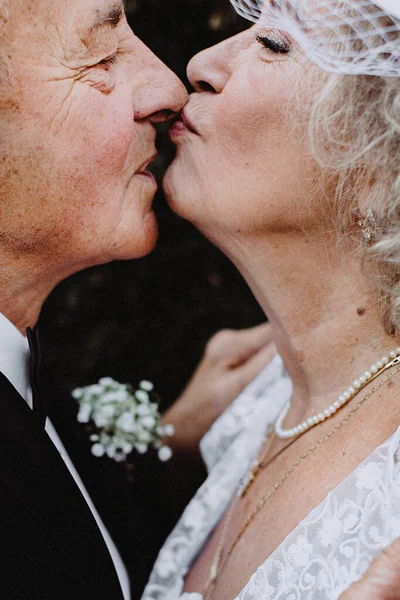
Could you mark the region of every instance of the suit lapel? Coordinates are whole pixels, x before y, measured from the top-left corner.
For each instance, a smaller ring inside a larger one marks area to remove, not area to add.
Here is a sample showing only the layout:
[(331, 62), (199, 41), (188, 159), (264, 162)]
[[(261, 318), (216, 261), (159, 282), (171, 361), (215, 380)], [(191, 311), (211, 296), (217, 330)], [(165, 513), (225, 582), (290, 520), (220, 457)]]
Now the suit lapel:
[(115, 594), (113, 598), (122, 597), (119, 584), (110, 555), (95, 521), (87, 505), (57, 450), (33, 412), (4, 375), (0, 372), (0, 479), (26, 511), (30, 512), (30, 517), (38, 522), (40, 529), (54, 544), (54, 552), (64, 553), (64, 559), (76, 573), (76, 564), (80, 564), (80, 570), (88, 576), (95, 571), (97, 578), (99, 573), (114, 580), (112, 584)]

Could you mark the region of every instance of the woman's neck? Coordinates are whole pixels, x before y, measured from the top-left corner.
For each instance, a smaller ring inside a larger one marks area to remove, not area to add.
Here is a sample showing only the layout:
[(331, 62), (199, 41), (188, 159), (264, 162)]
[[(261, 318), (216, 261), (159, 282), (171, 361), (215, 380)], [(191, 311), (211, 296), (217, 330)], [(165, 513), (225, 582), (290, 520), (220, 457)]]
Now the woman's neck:
[(291, 416), (288, 422), (324, 409), (345, 389), (383, 355), (397, 346), (396, 340), (385, 333), (382, 325), (379, 293), (374, 285), (362, 272), (359, 249), (325, 239), (311, 239), (302, 234), (292, 234), (286, 237), (279, 235), (250, 241), (236, 240), (227, 252), (249, 284), (270, 322), (277, 347), (294, 385)]

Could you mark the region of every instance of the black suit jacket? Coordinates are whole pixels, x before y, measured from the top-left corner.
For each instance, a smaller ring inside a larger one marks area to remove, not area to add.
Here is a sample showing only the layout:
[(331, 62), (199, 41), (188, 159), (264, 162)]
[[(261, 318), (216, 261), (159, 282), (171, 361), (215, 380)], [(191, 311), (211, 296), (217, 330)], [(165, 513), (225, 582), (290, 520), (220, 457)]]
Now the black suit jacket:
[(53, 443), (39, 423), (36, 416), (4, 375), (0, 373), (0, 600), (122, 600), (123, 596), (114, 566), (102, 536), (86, 503)]

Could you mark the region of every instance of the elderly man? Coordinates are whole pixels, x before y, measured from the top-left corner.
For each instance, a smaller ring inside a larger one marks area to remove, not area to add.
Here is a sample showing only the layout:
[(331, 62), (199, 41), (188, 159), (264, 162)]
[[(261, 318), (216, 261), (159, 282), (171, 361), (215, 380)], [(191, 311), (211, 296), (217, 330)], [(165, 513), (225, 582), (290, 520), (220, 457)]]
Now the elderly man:
[[(1, 547), (0, 598), (6, 600), (118, 600), (130, 598), (128, 576), (114, 545), (57, 434), (46, 416), (46, 401), (33, 367), (32, 394), (27, 375), (29, 353), (25, 330), (35, 325), (44, 300), (59, 281), (82, 268), (117, 259), (134, 259), (151, 251), (157, 239), (157, 226), (152, 206), (156, 183), (146, 168), (156, 155), (154, 125), (178, 113), (188, 98), (182, 83), (149, 50), (128, 27), (121, 0), (0, 0), (1, 69), (0, 74), (0, 178), (1, 182), (0, 221), (0, 541)], [(269, 333), (264, 328), (245, 333), (221, 346), (221, 336), (211, 344), (196, 376), (169, 417), (176, 422), (183, 444), (195, 446), (201, 433), (236, 394), (260, 370), (265, 358), (259, 351), (266, 343)], [(186, 428), (178, 425), (184, 420), (193, 397), (200, 418), (189, 439), (185, 439)], [(223, 392), (216, 404), (211, 402), (213, 380)], [(38, 353), (37, 335), (28, 329), (33, 356)]]
[(146, 169), (156, 154), (154, 125), (179, 111), (186, 101), (186, 91), (178, 79), (136, 38), (127, 23), (121, 0), (2, 0), (0, 13), (2, 45), (0, 101), (1, 189), (0, 232), (0, 408), (1, 412), (0, 477), (1, 546), (0, 597), (5, 599), (120, 599), (129, 597), (128, 578), (117, 552), (58, 437), (49, 423), (45, 434), (43, 404), (34, 385), (33, 412), (28, 406), (30, 399), (25, 366), (28, 345), (20, 332), (35, 324), (45, 298), (58, 282), (78, 269), (115, 259), (137, 258), (150, 251), (156, 242), (157, 228), (152, 206), (156, 183)]

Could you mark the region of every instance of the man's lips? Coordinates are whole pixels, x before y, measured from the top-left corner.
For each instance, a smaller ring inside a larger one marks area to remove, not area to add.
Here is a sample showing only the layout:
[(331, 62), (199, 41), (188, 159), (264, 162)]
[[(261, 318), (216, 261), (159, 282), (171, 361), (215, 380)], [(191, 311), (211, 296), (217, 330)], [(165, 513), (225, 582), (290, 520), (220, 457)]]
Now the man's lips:
[(150, 164), (156, 160), (157, 156), (157, 152), (154, 154), (143, 163), (142, 164), (136, 172), (136, 174), (146, 174), (148, 173), (147, 168)]
[(138, 177), (145, 181), (151, 185), (154, 193), (157, 189), (157, 183), (155, 178), (153, 174), (147, 169), (150, 164), (155, 160), (157, 156), (157, 152), (156, 152), (142, 164), (136, 172), (135, 171), (134, 177)]

